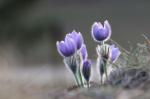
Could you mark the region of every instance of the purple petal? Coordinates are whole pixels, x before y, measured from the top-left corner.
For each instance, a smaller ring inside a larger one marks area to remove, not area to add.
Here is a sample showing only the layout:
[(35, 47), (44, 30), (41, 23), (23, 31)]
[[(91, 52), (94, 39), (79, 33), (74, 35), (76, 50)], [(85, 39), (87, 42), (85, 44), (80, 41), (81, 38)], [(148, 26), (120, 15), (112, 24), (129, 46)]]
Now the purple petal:
[(72, 39), (68, 37), (66, 37), (65, 40), (66, 51), (66, 53), (67, 51), (66, 56), (70, 56), (74, 54), (76, 50), (76, 46), (73, 40), (74, 39)]
[(106, 39), (107, 37), (106, 33), (105, 35), (105, 30), (103, 29), (97, 29), (99, 30), (94, 30), (93, 32), (94, 36), (97, 41), (102, 41)]
[(65, 47), (64, 41), (58, 42), (58, 40), (56, 44), (57, 48), (58, 51), (61, 56), (65, 57), (66, 49), (66, 45)]
[(75, 41), (77, 48), (78, 49), (80, 49), (83, 43), (83, 38), (80, 32), (78, 33), (74, 30), (70, 33), (66, 35), (71, 38)]
[(111, 35), (111, 27), (108, 21), (106, 20), (105, 19), (104, 26), (105, 32), (107, 36), (106, 42), (110, 37)]
[(60, 55), (64, 57), (68, 57), (73, 55), (74, 54), (76, 50), (76, 46), (74, 42), (71, 38), (66, 37), (65, 40), (65, 41), (58, 42), (56, 43), (57, 49)]
[(114, 63), (118, 58), (121, 53), (119, 49), (117, 47), (116, 49), (114, 45), (111, 45), (110, 48), (111, 52), (110, 50), (111, 53), (110, 54), (111, 56), (110, 57), (112, 62)]
[(80, 32), (78, 34), (77, 47), (77, 49), (80, 49), (83, 43), (83, 38)]
[(85, 44), (83, 44), (80, 50), (81, 52), (81, 54), (84, 61), (87, 57), (88, 56), (87, 51)]
[(101, 22), (99, 22), (97, 23), (99, 28), (103, 28), (103, 26)]

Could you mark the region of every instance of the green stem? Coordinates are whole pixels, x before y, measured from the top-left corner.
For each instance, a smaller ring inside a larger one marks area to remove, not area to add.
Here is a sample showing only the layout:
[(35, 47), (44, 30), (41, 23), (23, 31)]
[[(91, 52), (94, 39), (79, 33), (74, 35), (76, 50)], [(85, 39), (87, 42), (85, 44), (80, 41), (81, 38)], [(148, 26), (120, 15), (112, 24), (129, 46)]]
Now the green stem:
[(103, 75), (101, 75), (101, 80), (100, 78), (101, 82), (101, 86), (103, 83)]
[(101, 40), (100, 45), (104, 45), (104, 43), (106, 42), (102, 41)]
[(78, 76), (75, 74), (74, 74), (76, 82), (77, 85), (80, 86), (79, 79), (78, 81)]
[(91, 87), (90, 86), (90, 84), (88, 80), (87, 82), (87, 88)]
[(82, 87), (83, 85), (83, 81), (81, 71), (79, 68), (78, 72), (79, 70), (78, 74), (79, 72), (79, 77), (81, 84)]
[(108, 79), (107, 68), (107, 63), (104, 67), (104, 71), (106, 76), (107, 81)]

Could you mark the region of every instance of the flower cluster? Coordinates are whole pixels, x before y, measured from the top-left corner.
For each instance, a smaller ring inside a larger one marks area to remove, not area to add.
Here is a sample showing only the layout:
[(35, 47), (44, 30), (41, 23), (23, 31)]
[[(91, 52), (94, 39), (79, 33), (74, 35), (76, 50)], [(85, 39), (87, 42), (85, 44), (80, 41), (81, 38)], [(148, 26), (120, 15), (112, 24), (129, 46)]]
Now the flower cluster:
[[(90, 85), (89, 83), (91, 74), (91, 60), (88, 59), (88, 55), (85, 43), (84, 42), (82, 34), (80, 32), (76, 32), (74, 29), (71, 33), (66, 34), (65, 39), (59, 42), (58, 40), (56, 44), (57, 48), (57, 49), (60, 55), (63, 57), (64, 61), (64, 62), (67, 67), (73, 74), (75, 78), (76, 82), (78, 86), (85, 86), (85, 84), (88, 88)], [(121, 53), (119, 50), (120, 49), (114, 46), (116, 45), (110, 45), (105, 42), (108, 41), (111, 35), (111, 27), (108, 21), (106, 20), (103, 25), (99, 22), (95, 22), (92, 26), (92, 28), (91, 33), (94, 40), (99, 43), (96, 48), (96, 49), (98, 56), (97, 60), (97, 64), (101, 79), (101, 83), (103, 79), (103, 75), (105, 74), (107, 78), (107, 68), (110, 62), (111, 63), (115, 63)]]
[(90, 60), (87, 59), (88, 56), (86, 46), (84, 43), (83, 37), (82, 36), (80, 32), (76, 32), (75, 30), (70, 33), (68, 33), (65, 37), (64, 41), (63, 41), (58, 42), (57, 40), (56, 46), (57, 44), (57, 49), (60, 54), (64, 59), (64, 61), (67, 67), (69, 67), (69, 68), (73, 73), (76, 80), (76, 83), (81, 86), (83, 86), (86, 80), (87, 85), (88, 85), (90, 77), (91, 68), (91, 64)]
[(96, 22), (92, 25), (92, 29), (91, 33), (94, 40), (99, 43), (96, 49), (98, 56), (97, 60), (97, 64), (101, 79), (101, 83), (102, 82), (103, 76), (103, 74), (105, 74), (107, 79), (108, 79), (107, 76), (107, 68), (110, 62), (111, 63), (115, 63), (116, 59), (117, 60), (121, 53), (119, 49), (120, 48), (115, 47), (115, 45), (110, 45), (105, 42), (108, 41), (110, 39), (111, 33), (111, 27), (108, 21), (107, 20), (103, 23), (105, 24), (103, 26), (100, 22)]

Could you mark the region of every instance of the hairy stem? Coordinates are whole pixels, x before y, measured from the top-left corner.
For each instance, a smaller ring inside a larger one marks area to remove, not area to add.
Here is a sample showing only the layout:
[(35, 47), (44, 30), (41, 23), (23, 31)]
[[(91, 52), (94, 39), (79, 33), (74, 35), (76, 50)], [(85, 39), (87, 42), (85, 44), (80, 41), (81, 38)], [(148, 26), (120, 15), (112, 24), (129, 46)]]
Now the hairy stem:
[(79, 68), (79, 77), (81, 85), (82, 87), (83, 85), (83, 81), (81, 71)]
[(79, 81), (78, 76), (79, 75), (75, 74), (74, 75), (76, 82), (77, 85), (80, 86), (80, 82)]
[(104, 66), (104, 70), (107, 81), (108, 79), (107, 68), (107, 66)]
[(90, 84), (88, 80), (87, 82), (87, 88), (91, 87), (90, 86)]

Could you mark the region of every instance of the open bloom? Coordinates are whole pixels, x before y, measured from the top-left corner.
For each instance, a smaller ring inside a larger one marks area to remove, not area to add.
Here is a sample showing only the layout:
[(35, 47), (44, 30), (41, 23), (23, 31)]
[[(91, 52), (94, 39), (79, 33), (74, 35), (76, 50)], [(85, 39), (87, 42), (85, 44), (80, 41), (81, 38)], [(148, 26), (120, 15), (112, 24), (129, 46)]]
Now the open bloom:
[(83, 75), (86, 81), (89, 81), (91, 73), (91, 61), (89, 60), (85, 60), (83, 63), (83, 70), (82, 68)]
[(87, 45), (83, 44), (80, 50), (81, 52), (81, 53), (83, 60), (87, 59), (88, 56), (86, 46)]
[(76, 45), (73, 39), (68, 37), (65, 37), (65, 40), (60, 42), (57, 41), (56, 45), (57, 47), (57, 49), (60, 55), (64, 57), (68, 57), (73, 55), (75, 53), (76, 49)]
[(74, 29), (72, 32), (66, 35), (66, 37), (69, 37), (73, 39), (76, 44), (78, 50), (79, 49), (80, 49), (83, 43), (83, 38), (80, 32), (76, 32)]
[(98, 42), (105, 41), (106, 41), (110, 38), (111, 34), (111, 27), (108, 21), (107, 20), (104, 22), (104, 26), (99, 22), (95, 22), (92, 26), (92, 30), (91, 31), (93, 39)]
[(110, 61), (114, 63), (118, 58), (119, 57), (121, 53), (119, 49), (120, 48), (115, 47), (115, 45), (111, 45), (110, 48)]

